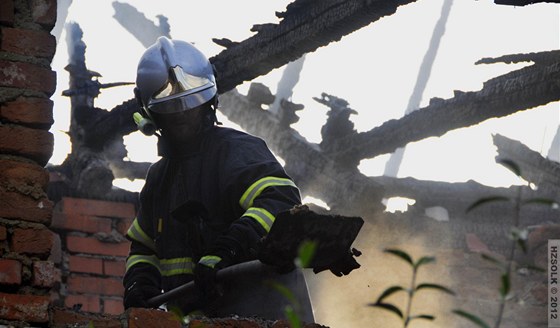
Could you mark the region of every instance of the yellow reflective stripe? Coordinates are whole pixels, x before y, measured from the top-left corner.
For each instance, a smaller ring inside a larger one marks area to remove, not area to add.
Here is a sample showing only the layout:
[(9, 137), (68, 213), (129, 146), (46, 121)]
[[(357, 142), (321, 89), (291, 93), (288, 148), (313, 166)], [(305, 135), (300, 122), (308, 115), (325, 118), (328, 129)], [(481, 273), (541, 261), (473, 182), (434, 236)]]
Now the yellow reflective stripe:
[(127, 271), (133, 266), (139, 263), (146, 263), (151, 265), (155, 267), (160, 271), (159, 262), (158, 258), (154, 255), (132, 255), (127, 258), (126, 263), (126, 271)]
[(151, 238), (143, 231), (138, 222), (137, 218), (136, 217), (132, 224), (127, 233), (128, 236), (144, 245), (153, 251), (155, 251), (155, 244), (152, 238)]
[(268, 176), (260, 179), (255, 182), (245, 191), (240, 200), (239, 203), (243, 209), (249, 209), (253, 205), (253, 201), (260, 195), (262, 191), (268, 187), (273, 186), (289, 186), (297, 188), (295, 184), (292, 180), (285, 178), (272, 177)]
[(222, 259), (222, 258), (218, 256), (208, 255), (209, 256), (204, 256), (199, 260), (199, 264), (201, 264), (207, 266), (211, 268), (214, 268), (216, 264), (218, 264)]
[(271, 227), (275, 220), (275, 217), (269, 212), (263, 208), (259, 208), (251, 207), (242, 215), (245, 216), (250, 217), (254, 219), (265, 229), (267, 233), (269, 232)]
[(160, 260), (161, 272), (162, 276), (169, 276), (183, 274), (192, 274), (194, 266), (192, 259), (193, 258), (187, 257), (183, 258), (162, 259)]
[(190, 257), (181, 258), (163, 259), (159, 259), (154, 255), (132, 255), (127, 258), (126, 265), (126, 269), (127, 271), (133, 266), (139, 263), (147, 263), (156, 267), (162, 276), (169, 276), (183, 274), (192, 274), (193, 272), (194, 265)]

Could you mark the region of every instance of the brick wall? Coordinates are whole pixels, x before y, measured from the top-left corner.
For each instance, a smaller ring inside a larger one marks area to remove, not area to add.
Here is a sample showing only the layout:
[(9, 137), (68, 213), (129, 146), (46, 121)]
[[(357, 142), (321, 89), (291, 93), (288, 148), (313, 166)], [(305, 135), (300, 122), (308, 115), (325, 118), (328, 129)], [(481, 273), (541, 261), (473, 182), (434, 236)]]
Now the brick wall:
[(49, 228), (52, 216), (53, 204), (47, 199), (46, 190), (49, 178), (44, 167), (53, 153), (53, 135), (48, 131), (53, 122), (53, 102), (49, 99), (56, 89), (56, 75), (51, 69), (51, 61), (54, 55), (56, 42), (50, 31), (56, 22), (56, 0), (31, 0), (27, 1), (1, 0), (0, 5), (0, 324), (8, 324), (12, 322), (45, 323), (49, 320), (47, 310), (51, 300), (51, 290), (60, 280), (59, 272), (53, 262), (53, 252), (57, 247), (57, 237)]
[(124, 311), (122, 303), (123, 290), (122, 279), (125, 269), (125, 262), (129, 249), (129, 243), (124, 237), (128, 228), (135, 216), (135, 208), (133, 204), (84, 199), (64, 198), (55, 206), (51, 228), (60, 236), (62, 253), (57, 264), (63, 274), (56, 304), (68, 308), (72, 308), (91, 313), (120, 314)]

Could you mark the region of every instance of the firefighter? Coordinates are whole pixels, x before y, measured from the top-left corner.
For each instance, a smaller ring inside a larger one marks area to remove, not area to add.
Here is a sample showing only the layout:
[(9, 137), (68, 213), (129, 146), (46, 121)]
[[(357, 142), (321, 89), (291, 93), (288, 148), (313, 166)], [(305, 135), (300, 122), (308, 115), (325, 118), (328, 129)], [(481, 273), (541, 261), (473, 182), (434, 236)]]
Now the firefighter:
[(136, 115), (135, 119), (141, 131), (158, 136), (158, 153), (162, 158), (150, 167), (145, 184), (140, 194), (140, 207), (136, 218), (127, 233), (127, 237), (132, 243), (126, 263), (124, 304), (125, 308), (136, 307), (148, 307), (147, 299), (193, 280), (201, 295), (199, 304), (182, 304), (180, 299), (172, 303), (186, 314), (192, 310), (201, 309), (212, 315), (209, 304), (221, 294), (216, 286), (216, 273), (221, 269), (234, 264), (254, 259), (257, 243), (270, 229), (278, 213), (301, 203), (299, 190), (261, 139), (233, 129), (219, 126), (215, 115), (218, 102), (217, 88), (213, 67), (205, 56), (190, 43), (161, 37), (146, 50), (138, 64), (135, 95), (140, 107), (141, 116)]

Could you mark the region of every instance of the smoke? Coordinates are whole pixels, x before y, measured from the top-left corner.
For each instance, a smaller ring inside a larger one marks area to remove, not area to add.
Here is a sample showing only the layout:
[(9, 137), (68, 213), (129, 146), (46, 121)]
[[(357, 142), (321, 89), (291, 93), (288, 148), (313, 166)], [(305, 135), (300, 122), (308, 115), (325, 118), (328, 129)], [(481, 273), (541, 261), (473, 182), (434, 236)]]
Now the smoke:
[[(364, 253), (356, 259), (362, 266), (347, 276), (337, 277), (329, 272), (314, 273), (309, 271), (306, 274), (315, 315), (316, 322), (333, 328), (342, 327), (402, 327), (402, 322), (396, 314), (366, 305), (375, 302), (384, 290), (391, 286), (398, 285), (409, 288), (412, 270), (405, 262), (392, 255), (382, 252), (387, 248), (396, 248), (406, 251), (416, 260), (423, 256), (437, 256), (433, 244), (429, 240), (438, 240), (438, 249), (445, 249), (449, 240), (443, 236), (420, 233), (417, 225), (409, 222), (394, 222), (400, 220), (387, 213), (379, 217), (364, 217), (365, 224), (353, 246)], [(415, 296), (412, 307), (412, 313), (436, 315), (436, 322), (419, 320), (414, 322), (413, 327), (417, 328), (428, 327), (453, 327), (456, 320), (450, 313), (450, 295), (431, 291), (423, 291)], [(448, 266), (436, 263), (424, 266), (420, 269), (417, 283), (426, 282), (436, 283), (448, 286), (452, 284)], [(404, 311), (406, 304), (405, 292), (390, 296), (387, 300)]]

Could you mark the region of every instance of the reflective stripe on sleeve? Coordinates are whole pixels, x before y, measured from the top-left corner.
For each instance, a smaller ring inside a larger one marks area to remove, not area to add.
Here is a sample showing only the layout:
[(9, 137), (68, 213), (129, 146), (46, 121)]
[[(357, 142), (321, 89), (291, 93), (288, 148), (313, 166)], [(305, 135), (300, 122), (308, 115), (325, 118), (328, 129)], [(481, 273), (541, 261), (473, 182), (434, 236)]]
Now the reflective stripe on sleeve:
[(170, 276), (184, 274), (192, 274), (194, 265), (190, 257), (181, 258), (163, 259), (159, 259), (154, 255), (131, 255), (126, 262), (126, 269), (127, 271), (133, 266), (139, 263), (146, 263), (151, 265), (155, 267), (159, 271), (162, 276)]
[(170, 276), (184, 274), (192, 274), (194, 266), (192, 259), (193, 258), (187, 257), (183, 258), (161, 259), (160, 262), (161, 272), (162, 276)]
[(269, 212), (265, 209), (263, 208), (259, 208), (251, 207), (242, 215), (245, 216), (250, 217), (257, 221), (266, 231), (267, 233), (269, 232), (271, 227), (275, 220), (275, 217)]
[(159, 261), (157, 257), (154, 255), (132, 255), (127, 258), (126, 263), (126, 271), (127, 271), (133, 266), (139, 263), (145, 263), (149, 264), (153, 266), (160, 271)]
[(134, 240), (137, 241), (147, 247), (153, 251), (155, 251), (155, 244), (152, 238), (151, 238), (143, 231), (138, 222), (138, 218), (135, 218), (127, 233), (127, 237), (128, 236)]
[(281, 178), (268, 176), (260, 179), (255, 182), (245, 191), (240, 200), (239, 203), (243, 209), (247, 210), (253, 205), (253, 201), (261, 194), (264, 189), (271, 186), (290, 186), (296, 188), (298, 188), (292, 180), (285, 178)]
[(199, 264), (201, 264), (207, 266), (211, 268), (214, 268), (216, 264), (220, 262), (222, 259), (222, 258), (218, 256), (208, 255), (209, 256), (204, 256), (200, 259)]

